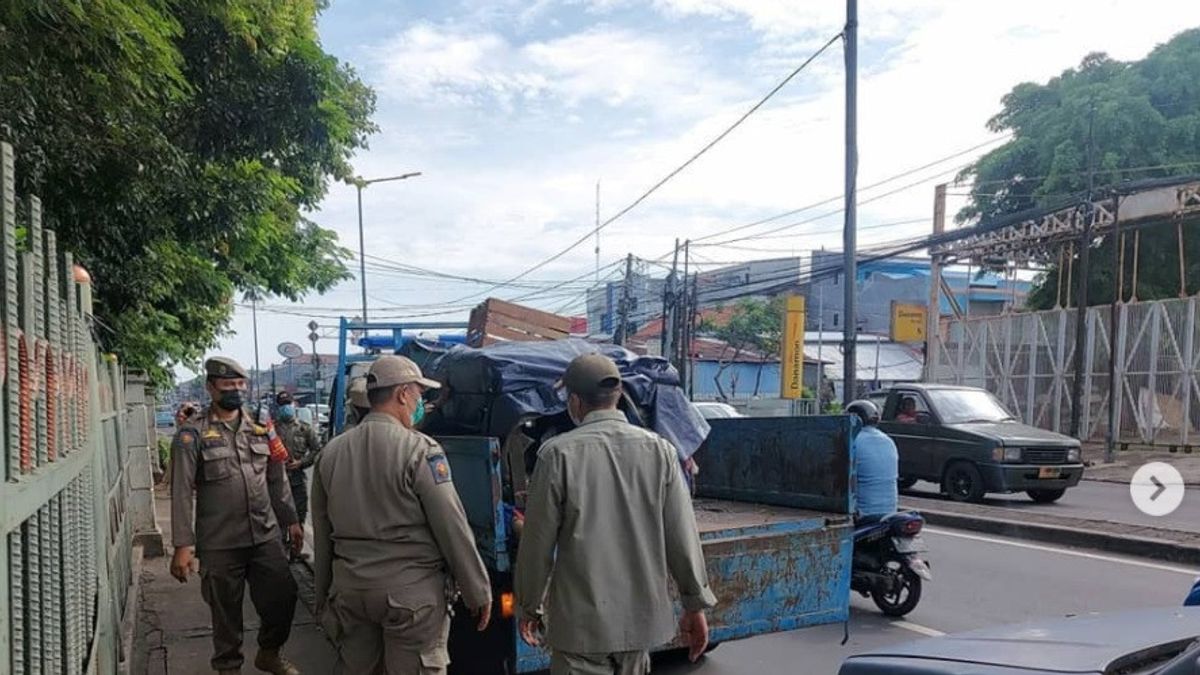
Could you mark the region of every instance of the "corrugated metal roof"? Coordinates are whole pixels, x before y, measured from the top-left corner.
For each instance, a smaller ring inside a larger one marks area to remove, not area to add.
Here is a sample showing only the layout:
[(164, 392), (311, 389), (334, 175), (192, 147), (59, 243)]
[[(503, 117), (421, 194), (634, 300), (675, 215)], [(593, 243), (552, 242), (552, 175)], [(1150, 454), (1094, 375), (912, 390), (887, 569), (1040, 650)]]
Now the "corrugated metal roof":
[[(922, 377), (923, 359), (921, 352), (906, 345), (883, 340), (876, 343), (875, 336), (859, 335), (856, 347), (857, 377), (860, 381), (920, 381)], [(825, 332), (826, 339), (822, 340), (814, 333), (806, 333), (805, 360), (823, 361), (826, 379), (839, 381), (843, 378), (844, 358), (837, 342), (831, 339), (833, 334)], [(814, 336), (810, 342), (809, 335)]]

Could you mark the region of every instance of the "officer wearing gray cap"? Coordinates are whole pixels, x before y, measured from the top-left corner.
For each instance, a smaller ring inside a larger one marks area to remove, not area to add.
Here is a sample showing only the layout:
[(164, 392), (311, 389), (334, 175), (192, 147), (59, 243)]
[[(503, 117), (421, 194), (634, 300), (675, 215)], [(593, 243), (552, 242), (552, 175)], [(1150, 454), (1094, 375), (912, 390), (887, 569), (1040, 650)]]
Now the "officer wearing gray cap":
[(303, 543), (283, 463), (271, 457), (267, 429), (255, 423), (250, 412), (244, 408), (248, 375), (239, 363), (227, 357), (213, 357), (205, 362), (206, 386), (212, 405), (183, 421), (172, 443), (172, 537), (175, 550), (170, 572), (181, 582), (187, 581), (194, 556), (199, 558), (202, 596), (212, 612), (214, 654), (210, 665), (221, 673), (239, 673), (242, 665), (243, 599), (246, 584), (261, 621), (255, 667), (276, 675), (298, 675), (299, 670), (278, 653), (290, 634), (296, 600), (296, 587), (281, 540), (280, 528), (288, 528), (294, 549)]
[(367, 377), (367, 393), (371, 410), (354, 428), (330, 441), (318, 457), (314, 470), (312, 496), (316, 596), (320, 620), (337, 645), (341, 672), (438, 675), (448, 666), (449, 589), (456, 585), (483, 630), (489, 622), (492, 600), (490, 583), (454, 485), (445, 452), (434, 440), (412, 429), (423, 407), (423, 392), (441, 385), (424, 377), (417, 365), (405, 357), (388, 355), (373, 362)]
[(639, 675), (650, 672), (649, 650), (672, 641), (676, 634), (672, 604), (668, 591), (668, 572), (677, 585), (684, 609), (678, 628), (694, 662), (704, 651), (709, 637), (705, 610), (717, 602), (709, 587), (690, 498), (679, 468), (676, 451), (669, 442), (650, 431), (631, 425), (618, 407), (622, 390), (620, 373), (614, 361), (600, 354), (588, 354), (571, 361), (561, 381), (568, 391), (568, 412), (577, 428), (548, 440), (540, 451), (529, 490), (525, 520), (515, 573), (515, 597), (521, 637), (530, 645), (540, 645), (544, 611), (552, 675)]
[[(308, 512), (308, 484), (305, 471), (313, 465), (321, 448), (321, 443), (317, 433), (312, 424), (298, 419), (294, 400), (291, 392), (283, 391), (276, 395), (277, 414), (276, 418), (276, 430), (288, 453), (286, 468), (290, 482), (293, 501), (296, 509), (298, 522), (303, 528)], [(297, 552), (293, 552), (292, 559), (297, 560), (301, 555)]]

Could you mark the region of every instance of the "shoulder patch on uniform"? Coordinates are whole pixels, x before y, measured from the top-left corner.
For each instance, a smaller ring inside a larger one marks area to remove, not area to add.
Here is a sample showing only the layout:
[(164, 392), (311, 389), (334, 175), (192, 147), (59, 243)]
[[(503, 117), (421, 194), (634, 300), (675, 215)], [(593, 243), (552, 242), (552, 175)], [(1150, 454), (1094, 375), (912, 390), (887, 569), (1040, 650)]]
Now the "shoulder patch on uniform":
[(189, 430), (181, 430), (179, 434), (179, 443), (189, 445), (195, 442), (196, 438), (194, 433)]
[(452, 480), (450, 468), (447, 458), (443, 455), (437, 455), (426, 458), (435, 484), (441, 484)]

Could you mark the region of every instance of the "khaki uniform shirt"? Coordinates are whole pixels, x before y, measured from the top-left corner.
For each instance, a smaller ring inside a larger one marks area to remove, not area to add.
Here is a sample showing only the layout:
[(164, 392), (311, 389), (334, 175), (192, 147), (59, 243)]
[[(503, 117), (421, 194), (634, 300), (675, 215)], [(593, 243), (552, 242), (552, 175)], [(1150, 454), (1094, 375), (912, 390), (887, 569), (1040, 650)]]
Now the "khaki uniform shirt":
[(456, 581), (469, 608), (491, 602), (491, 586), (452, 479), (444, 451), (433, 439), (404, 427), (390, 415), (371, 412), (355, 428), (332, 439), (319, 455), (313, 472), (312, 505), (314, 536), (314, 571), (318, 603), (323, 603), (331, 587), (335, 590), (393, 590), (405, 594), (417, 607), (438, 602), (445, 594), (447, 573)]
[(291, 461), (299, 461), (300, 465), (297, 469), (288, 471), (293, 483), (304, 483), (304, 470), (313, 465), (321, 448), (320, 441), (316, 432), (310, 424), (292, 418), (288, 421), (276, 421), (276, 431), (287, 449)]
[(675, 580), (685, 610), (697, 610), (714, 606), (717, 602), (709, 587), (692, 505), (673, 445), (657, 435), (628, 423), (622, 412), (594, 411), (576, 429), (548, 440), (541, 450), (531, 483), (515, 574), (516, 601), (519, 618), (539, 618), (547, 598), (547, 642), (553, 650), (576, 653), (605, 653), (647, 650), (671, 641), (677, 631), (668, 585), (668, 575)]
[(287, 527), (298, 522), (284, 466), (279, 462), (271, 462), (266, 428), (255, 424), (249, 411), (245, 410), (230, 423), (212, 419), (207, 409), (180, 426), (172, 445), (172, 538), (174, 547), (195, 546), (201, 551), (248, 547), (280, 538), (279, 527)]

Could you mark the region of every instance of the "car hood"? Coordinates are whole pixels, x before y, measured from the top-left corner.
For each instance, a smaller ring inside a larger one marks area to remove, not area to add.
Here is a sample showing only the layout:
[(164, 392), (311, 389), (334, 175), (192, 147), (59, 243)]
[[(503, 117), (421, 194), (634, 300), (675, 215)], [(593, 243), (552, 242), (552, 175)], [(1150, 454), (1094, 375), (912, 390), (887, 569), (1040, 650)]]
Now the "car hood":
[[(851, 657), (845, 663), (839, 675), (859, 675), (882, 672), (878, 666), (923, 663), (932, 666), (936, 661), (1072, 673), (1105, 672), (1125, 657), (1143, 650), (1185, 642), (1200, 636), (1200, 607), (1180, 607), (1104, 614), (1090, 614), (1065, 619), (1038, 621), (1010, 626), (986, 629), (924, 640)], [(935, 666), (926, 671), (918, 670), (913, 672), (943, 672)]]
[(1044, 447), (1048, 446), (1077, 447), (1080, 443), (1072, 437), (1017, 422), (977, 422), (946, 425), (952, 428), (972, 433), (989, 436), (1007, 446), (1020, 446), (1031, 445)]

